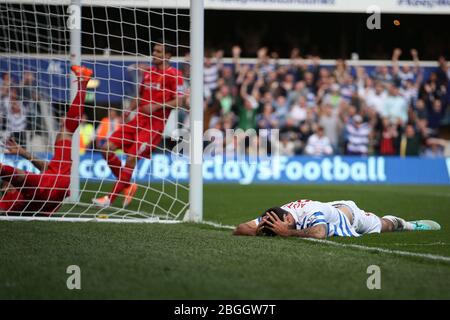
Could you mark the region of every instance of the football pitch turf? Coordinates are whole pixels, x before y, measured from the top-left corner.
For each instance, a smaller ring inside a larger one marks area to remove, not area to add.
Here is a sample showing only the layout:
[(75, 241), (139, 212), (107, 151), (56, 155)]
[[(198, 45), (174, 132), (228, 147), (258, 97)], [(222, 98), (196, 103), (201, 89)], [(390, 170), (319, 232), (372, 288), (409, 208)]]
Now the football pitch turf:
[[(340, 200), (353, 200), (362, 208), (382, 215), (392, 213), (408, 219), (432, 219), (438, 221), (443, 229), (439, 231), (394, 233), (364, 236), (359, 238), (330, 238), (336, 245), (293, 238), (238, 237), (231, 236), (231, 230), (202, 224), (141, 224), (26, 222), (0, 222), (0, 298), (99, 299), (344, 299), (450, 299), (450, 186), (376, 186), (258, 185), (247, 186), (229, 185), (206, 185), (204, 192), (204, 219), (226, 225), (233, 225), (255, 218), (266, 208), (299, 199), (311, 199), (323, 201)], [(68, 290), (66, 286), (67, 275), (66, 270), (69, 265), (78, 265), (81, 269), (81, 290)], [(367, 268), (371, 265), (378, 265), (381, 271), (381, 290), (367, 289)], [(381, 248), (385, 251), (369, 251), (367, 247)], [(413, 255), (402, 255), (391, 251), (409, 252)], [(361, 245), (358, 249), (348, 245)]]

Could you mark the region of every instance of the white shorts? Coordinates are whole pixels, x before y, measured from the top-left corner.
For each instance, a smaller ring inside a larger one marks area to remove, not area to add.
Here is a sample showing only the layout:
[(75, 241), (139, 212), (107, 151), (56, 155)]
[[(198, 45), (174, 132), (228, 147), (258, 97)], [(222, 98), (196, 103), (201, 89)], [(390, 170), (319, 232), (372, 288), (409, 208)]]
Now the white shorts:
[(352, 210), (354, 215), (353, 227), (355, 228), (356, 232), (360, 234), (379, 233), (381, 232), (382, 225), (381, 220), (379, 217), (372, 213), (365, 212), (364, 210), (359, 209), (353, 201), (349, 201), (349, 206)]
[(336, 201), (335, 203), (343, 204), (350, 208), (353, 214), (353, 223), (352, 225), (356, 232), (359, 234), (380, 233), (382, 226), (380, 218), (374, 214), (366, 212), (358, 208), (354, 201)]

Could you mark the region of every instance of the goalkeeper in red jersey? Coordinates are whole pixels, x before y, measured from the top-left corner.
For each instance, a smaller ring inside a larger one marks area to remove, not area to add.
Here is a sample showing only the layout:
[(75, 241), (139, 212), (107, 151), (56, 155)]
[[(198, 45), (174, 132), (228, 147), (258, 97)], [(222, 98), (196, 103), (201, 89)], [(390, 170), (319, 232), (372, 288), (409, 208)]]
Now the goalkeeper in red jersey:
[(72, 136), (75, 131), (78, 127), (84, 110), (84, 104), (86, 93), (86, 88), (93, 72), (90, 68), (79, 66), (70, 67), (77, 77), (78, 91), (66, 115), (61, 129), (56, 138), (54, 149), (54, 155), (50, 162), (43, 161), (35, 158), (19, 145), (12, 139), (8, 140), (5, 145), (6, 153), (18, 155), (31, 161), (32, 163), (41, 173), (37, 174), (19, 169), (6, 165), (0, 163), (0, 176), (3, 183), (4, 193), (0, 200), (0, 211), (8, 213), (24, 212), (39, 213), (49, 215), (55, 212), (61, 205), (63, 200), (69, 196), (70, 181), (72, 162), (71, 156)]
[[(131, 182), (133, 172), (139, 158), (150, 158), (153, 151), (161, 141), (166, 122), (172, 110), (178, 106), (186, 103), (186, 96), (180, 89), (183, 84), (181, 73), (170, 65), (171, 53), (172, 49), (170, 44), (155, 43), (153, 50), (151, 66), (139, 64), (138, 67), (142, 77), (142, 81), (139, 90), (139, 97), (130, 105), (130, 112), (137, 108), (136, 116), (115, 131), (101, 149), (103, 155), (113, 173), (118, 179), (109, 195), (97, 199), (93, 199), (93, 203), (98, 206), (107, 207), (111, 205), (120, 193), (124, 194), (123, 207), (128, 206), (137, 190), (137, 185)], [(127, 159), (124, 167), (115, 153), (116, 149), (121, 149), (125, 152)]]

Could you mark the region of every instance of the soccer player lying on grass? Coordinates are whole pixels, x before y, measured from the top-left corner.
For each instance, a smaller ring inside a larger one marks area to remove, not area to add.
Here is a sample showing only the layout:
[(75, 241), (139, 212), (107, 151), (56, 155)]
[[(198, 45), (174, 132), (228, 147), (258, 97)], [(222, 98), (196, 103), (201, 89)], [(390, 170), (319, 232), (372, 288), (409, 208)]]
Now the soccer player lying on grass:
[(254, 220), (239, 225), (234, 231), (234, 235), (261, 236), (259, 235), (272, 236), (277, 235), (286, 237), (291, 236), (297, 237), (322, 239), (331, 236), (352, 236), (357, 237), (364, 234), (398, 231), (431, 230), (439, 230), (441, 225), (431, 220), (405, 221), (404, 219), (391, 215), (387, 215), (381, 218), (372, 213), (359, 209), (353, 201), (338, 201), (323, 203), (323, 202), (308, 200), (300, 200), (286, 204), (281, 207), (276, 207), (268, 209), (262, 216)]
[(70, 180), (72, 161), (71, 157), (72, 135), (78, 127), (82, 115), (84, 110), (84, 104), (86, 93), (86, 88), (93, 72), (92, 70), (81, 66), (72, 66), (71, 68), (77, 77), (78, 87), (78, 91), (67, 113), (61, 129), (56, 138), (54, 148), (54, 156), (50, 162), (46, 162), (35, 158), (13, 140), (14, 139), (10, 139), (5, 143), (6, 153), (18, 155), (33, 162), (31, 163), (42, 173), (38, 174), (25, 171), (6, 165), (0, 163), (0, 176), (2, 180), (2, 187), (6, 189), (0, 200), (0, 211), (8, 213), (16, 213), (25, 212), (49, 215), (56, 211), (61, 206), (62, 202), (69, 194)]

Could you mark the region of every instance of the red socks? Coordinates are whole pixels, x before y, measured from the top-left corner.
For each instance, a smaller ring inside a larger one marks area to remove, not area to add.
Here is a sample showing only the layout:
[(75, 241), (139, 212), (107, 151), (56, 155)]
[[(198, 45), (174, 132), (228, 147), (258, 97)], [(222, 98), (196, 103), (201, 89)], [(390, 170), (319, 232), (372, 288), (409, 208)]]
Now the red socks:
[(121, 192), (130, 185), (130, 183), (132, 176), (134, 168), (124, 167), (120, 169), (120, 173), (117, 181), (110, 196), (110, 202), (113, 203), (114, 201)]
[(110, 152), (107, 153), (107, 155), (106, 159), (109, 166), (114, 175), (118, 178), (119, 178), (120, 174), (120, 170), (122, 166), (122, 163), (115, 153), (114, 153), (110, 151)]
[(81, 117), (84, 111), (84, 104), (85, 100), (87, 83), (90, 81), (86, 80), (78, 79), (78, 90), (77, 94), (74, 99), (71, 106), (68, 111), (66, 115), (65, 123), (65, 127), (68, 132), (73, 133), (77, 129), (81, 119)]

